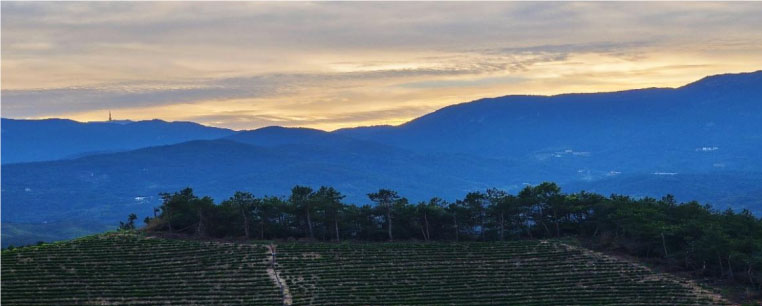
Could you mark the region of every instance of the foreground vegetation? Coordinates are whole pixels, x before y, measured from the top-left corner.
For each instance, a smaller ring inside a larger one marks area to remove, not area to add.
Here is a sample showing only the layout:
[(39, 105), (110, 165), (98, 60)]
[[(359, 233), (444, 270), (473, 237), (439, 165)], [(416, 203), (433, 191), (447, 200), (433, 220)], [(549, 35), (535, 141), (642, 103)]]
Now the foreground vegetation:
[[(760, 290), (762, 281), (762, 220), (745, 210), (739, 213), (731, 210), (720, 212), (696, 202), (678, 203), (669, 195), (659, 200), (648, 198), (638, 199), (615, 195), (607, 197), (587, 192), (564, 194), (554, 183), (545, 183), (524, 189), (515, 196), (496, 189), (470, 193), (463, 199), (448, 203), (436, 197), (427, 202), (410, 203), (393, 191), (382, 189), (367, 196), (375, 205), (350, 205), (342, 202), (343, 197), (335, 188), (323, 187), (317, 190), (302, 186), (295, 186), (288, 198), (269, 197), (259, 198), (240, 191), (218, 205), (209, 197), (198, 198), (190, 188), (171, 194), (163, 194), (164, 203), (156, 211), (156, 216), (145, 220), (147, 230), (189, 234), (204, 237), (245, 237), (251, 239), (276, 239), (303, 238), (311, 240), (338, 241), (349, 239), (367, 241), (415, 240), (426, 241), (504, 241), (520, 239), (544, 239), (571, 236), (590, 242), (594, 248), (620, 252), (652, 261), (657, 260), (671, 271), (686, 271), (697, 277), (710, 277), (744, 285), (752, 292)], [(134, 220), (122, 225), (125, 229), (134, 227)]]
[(104, 224), (93, 222), (86, 222), (83, 220), (72, 220), (68, 222), (51, 222), (43, 224), (2, 222), (0, 225), (0, 230), (2, 237), (2, 248), (17, 246), (30, 245), (42, 242), (46, 242), (67, 240), (108, 231), (114, 228), (113, 223), (109, 224)]
[(374, 305), (447, 304), (552, 305), (556, 304), (571, 305), (632, 305), (637, 304), (658, 305), (723, 304), (705, 291), (659, 274), (655, 274), (642, 267), (580, 249), (555, 241), (532, 240), (507, 242), (395, 243), (367, 244), (322, 244), (291, 243), (278, 246), (278, 266), (284, 273), (295, 303), (303, 305), (347, 305), (370, 304)]
[(242, 244), (157, 238), (131, 232), (123, 232), (88, 237), (66, 242), (6, 250), (2, 253), (2, 299), (4, 303), (19, 305), (102, 304), (232, 304), (265, 305), (287, 304), (302, 305), (496, 304), (547, 305), (596, 305), (605, 304), (636, 305), (713, 305), (726, 303), (715, 295), (690, 283), (650, 271), (644, 267), (589, 251), (558, 240), (534, 240), (503, 242), (463, 242), (325, 243), (283, 242), (275, 244), (268, 242)]
[(252, 304), (275, 305), (281, 303), (280, 291), (270, 280), (265, 269), (269, 260), (266, 247), (244, 244), (231, 244), (163, 239), (150, 239), (131, 233), (91, 236), (70, 241), (6, 250), (2, 252), (2, 303), (10, 305), (125, 304)]

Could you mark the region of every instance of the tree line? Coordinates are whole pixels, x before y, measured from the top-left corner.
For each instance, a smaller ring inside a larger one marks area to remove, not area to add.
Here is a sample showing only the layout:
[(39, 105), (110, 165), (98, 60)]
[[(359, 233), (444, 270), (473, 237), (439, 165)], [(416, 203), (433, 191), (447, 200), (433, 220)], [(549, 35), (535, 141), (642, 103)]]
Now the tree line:
[[(393, 190), (381, 189), (366, 196), (374, 204), (356, 205), (344, 203), (344, 195), (332, 187), (325, 186), (315, 189), (305, 186), (294, 186), (289, 197), (257, 197), (247, 192), (236, 192), (232, 197), (217, 204), (209, 197), (198, 197), (190, 187), (173, 193), (161, 193), (162, 205), (154, 210), (154, 217), (145, 218), (145, 230), (196, 235), (203, 237), (260, 239), (301, 239), (331, 241), (355, 240), (366, 241), (416, 240), (429, 241), (498, 241), (516, 239), (541, 239), (574, 236), (589, 242), (595, 247), (625, 252), (634, 256), (661, 260), (671, 267), (693, 272), (697, 275), (717, 277), (746, 283), (759, 289), (762, 278), (762, 219), (755, 217), (747, 209), (737, 213), (732, 210), (718, 211), (696, 202), (678, 203), (669, 195), (661, 199), (632, 197), (619, 195), (604, 196), (586, 192), (564, 194), (556, 184), (547, 182), (534, 186), (527, 186), (515, 195), (496, 189), (469, 193), (462, 199), (451, 202), (436, 198), (413, 204)], [(135, 227), (133, 214), (123, 228)]]

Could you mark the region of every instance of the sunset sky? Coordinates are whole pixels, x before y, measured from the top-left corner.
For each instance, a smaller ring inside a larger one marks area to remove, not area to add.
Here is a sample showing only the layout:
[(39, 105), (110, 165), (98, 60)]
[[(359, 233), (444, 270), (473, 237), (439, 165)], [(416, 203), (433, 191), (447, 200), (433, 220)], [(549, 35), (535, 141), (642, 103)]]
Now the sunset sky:
[(606, 91), (648, 87), (676, 87), (712, 74), (761, 70), (762, 62), (762, 3), (526, 3), (420, 3), (294, 3), (229, 2), (219, 3), (140, 2), (126, 3), (3, 2), (2, 7), (2, 116), (6, 118), (68, 118), (81, 121), (105, 121), (110, 110), (116, 119), (149, 119), (180, 120), (236, 129), (249, 129), (271, 125), (312, 127), (328, 130), (352, 126), (401, 123), (444, 106), (480, 98), (516, 94), (547, 94)]

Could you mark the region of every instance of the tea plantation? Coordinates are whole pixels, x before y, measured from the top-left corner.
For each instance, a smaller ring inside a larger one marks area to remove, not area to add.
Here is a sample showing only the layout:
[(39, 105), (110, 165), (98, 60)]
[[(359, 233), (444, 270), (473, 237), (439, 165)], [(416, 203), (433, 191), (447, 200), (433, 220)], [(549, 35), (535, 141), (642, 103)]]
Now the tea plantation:
[(425, 243), (327, 244), (311, 244), (295, 243), (278, 245), (278, 268), (283, 271), (295, 304), (332, 305), (369, 304), (373, 305), (430, 304), (485, 305), (680, 305), (725, 304), (719, 298), (711, 298), (707, 291), (669, 277), (651, 272), (643, 267), (557, 242), (529, 241), (511, 242)]
[[(458, 243), (308, 243), (296, 242), (278, 243), (273, 247), (267, 244), (239, 244), (165, 239), (112, 233), (52, 244), (2, 251), (2, 303), (8, 305), (126, 304), (151, 304), (280, 305), (379, 305), (440, 304), (555, 305), (707, 305), (727, 304), (717, 296), (688, 282), (650, 271), (644, 267), (555, 241), (474, 242)], [(276, 264), (271, 263), (274, 249)]]
[(66, 242), (2, 251), (2, 305), (133, 304), (253, 304), (276, 305), (281, 303), (282, 298), (279, 290), (269, 278), (265, 270), (269, 260), (266, 248), (262, 246), (147, 238), (130, 234), (106, 234), (82, 238)]

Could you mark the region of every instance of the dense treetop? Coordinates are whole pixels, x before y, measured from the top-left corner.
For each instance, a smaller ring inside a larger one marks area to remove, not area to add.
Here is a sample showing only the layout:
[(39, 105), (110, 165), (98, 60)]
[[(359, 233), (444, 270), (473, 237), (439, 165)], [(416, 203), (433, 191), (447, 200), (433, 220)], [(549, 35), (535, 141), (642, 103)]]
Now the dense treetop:
[(163, 203), (156, 211), (155, 218), (145, 218), (147, 231), (180, 233), (209, 237), (245, 237), (249, 239), (305, 239), (331, 241), (352, 240), (372, 241), (403, 240), (444, 241), (488, 241), (575, 236), (589, 241), (596, 247), (619, 251), (645, 258), (660, 259), (671, 267), (701, 275), (734, 280), (759, 288), (762, 280), (762, 220), (745, 211), (718, 211), (696, 202), (678, 203), (669, 195), (659, 199), (614, 195), (608, 196), (584, 192), (564, 194), (555, 183), (543, 183), (536, 186), (528, 186), (515, 195), (496, 189), (469, 193), (462, 199), (452, 202), (434, 198), (424, 202), (412, 203), (392, 190), (382, 189), (367, 195), (375, 205), (350, 205), (342, 202), (343, 196), (335, 188), (324, 186), (316, 190), (306, 186), (294, 186), (289, 197), (256, 197), (246, 192), (236, 192), (232, 197), (217, 204), (209, 197), (198, 197), (190, 187), (174, 193), (162, 193)]

